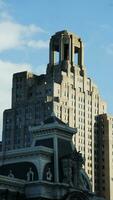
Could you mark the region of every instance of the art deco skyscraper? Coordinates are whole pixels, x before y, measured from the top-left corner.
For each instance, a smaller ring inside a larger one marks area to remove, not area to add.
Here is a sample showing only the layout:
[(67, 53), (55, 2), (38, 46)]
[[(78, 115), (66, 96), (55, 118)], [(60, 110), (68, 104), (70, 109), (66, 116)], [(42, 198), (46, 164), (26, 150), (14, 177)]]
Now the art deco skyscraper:
[(85, 160), (85, 168), (92, 182), (93, 190), (94, 191), (96, 186), (98, 189), (98, 183), (96, 183), (94, 178), (96, 173), (97, 168), (95, 168), (95, 165), (98, 166), (98, 161), (97, 156), (95, 153), (96, 148), (98, 148), (96, 139), (98, 132), (98, 128), (96, 122), (96, 117), (100, 114), (106, 113), (106, 106), (105, 102), (101, 98), (97, 86), (93, 83), (91, 79), (87, 77), (86, 68), (84, 64), (84, 50), (83, 43), (80, 38), (72, 33), (65, 31), (61, 31), (52, 36), (50, 41), (49, 58), (49, 63), (47, 67), (46, 74), (38, 76), (27, 72), (22, 72), (14, 74), (13, 78), (12, 99), (12, 108), (4, 112), (3, 135), (3, 151), (7, 150), (29, 146), (30, 146), (32, 140), (32, 136), (29, 131), (29, 126), (36, 125), (43, 122), (53, 111), (56, 116), (69, 125), (69, 126), (78, 128), (78, 133), (73, 139), (74, 144), (75, 142), (77, 148), (82, 154)]
[[(54, 111), (59, 118), (70, 126), (78, 128), (78, 133), (74, 139), (74, 141), (79, 151), (81, 151), (83, 156), (85, 159), (85, 168), (91, 179), (93, 187), (99, 187), (94, 185), (94, 177), (96, 172), (95, 165), (98, 165), (98, 160), (94, 154), (95, 150), (97, 146), (95, 138), (98, 132), (98, 128), (96, 125), (96, 116), (102, 113), (106, 112), (106, 104), (102, 100), (99, 93), (98, 89), (91, 79), (87, 77), (86, 70), (84, 63), (84, 48), (81, 39), (74, 35), (70, 33), (64, 32), (59, 32), (51, 38), (50, 45), (50, 63), (48, 67), (48, 71), (49, 75), (53, 69), (54, 89)], [(58, 58), (60, 59), (56, 62), (55, 58), (55, 54), (59, 54)]]

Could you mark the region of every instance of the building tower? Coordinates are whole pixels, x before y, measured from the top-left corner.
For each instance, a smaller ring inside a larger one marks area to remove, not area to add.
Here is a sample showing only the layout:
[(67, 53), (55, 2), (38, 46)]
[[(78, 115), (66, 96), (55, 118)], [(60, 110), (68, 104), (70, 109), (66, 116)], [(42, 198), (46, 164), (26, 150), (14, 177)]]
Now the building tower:
[(98, 120), (97, 122), (99, 131), (98, 134), (98, 138), (99, 142), (98, 146), (99, 146), (97, 154), (98, 154), (98, 159), (100, 160), (99, 164), (98, 173), (96, 174), (98, 178), (99, 184), (99, 189), (98, 194), (101, 194), (101, 196), (105, 197), (106, 200), (112, 200), (113, 196), (113, 159), (113, 116), (107, 114), (103, 114), (98, 116)]
[(95, 141), (95, 138), (98, 132), (98, 127), (96, 124), (96, 117), (100, 114), (106, 113), (106, 106), (105, 102), (101, 98), (98, 89), (91, 79), (87, 77), (86, 70), (84, 63), (84, 50), (83, 43), (80, 38), (73, 34), (64, 30), (65, 31), (58, 32), (52, 36), (50, 41), (49, 56), (49, 63), (47, 66), (46, 74), (38, 76), (27, 72), (22, 72), (14, 74), (13, 78), (12, 99), (12, 108), (4, 111), (3, 132), (3, 150), (5, 151), (18, 148), (26, 147), (31, 145), (32, 137), (29, 131), (29, 126), (37, 125), (43, 121), (54, 112), (56, 116), (71, 127), (78, 127), (78, 134), (73, 138), (73, 142), (76, 144), (77, 150), (81, 152), (85, 160), (85, 169), (88, 174), (90, 179), (92, 183), (93, 191), (94, 191), (96, 187), (98, 192), (98, 182), (99, 181), (95, 182), (96, 177), (95, 176), (97, 168), (95, 168), (95, 165), (98, 166), (98, 162), (97, 155), (93, 153), (96, 152), (97, 145)]
[(85, 168), (92, 182), (94, 191), (96, 186), (98, 191), (98, 181), (95, 183), (94, 177), (97, 172), (98, 167), (95, 170), (95, 165), (98, 165), (98, 160), (95, 153), (97, 146), (97, 142), (95, 138), (98, 132), (98, 128), (96, 122), (96, 117), (100, 114), (106, 112), (106, 104), (102, 100), (99, 93), (98, 89), (91, 79), (87, 77), (86, 70), (84, 63), (84, 49), (83, 44), (80, 38), (73, 34), (66, 31), (62, 31), (64, 32), (59, 32), (54, 35), (51, 39), (50, 44), (50, 61), (47, 70), (47, 74), (53, 71), (54, 93), (54, 113), (64, 122), (69, 124), (69, 126), (78, 128), (78, 134), (75, 136), (74, 141), (76, 144), (77, 148), (82, 154), (85, 159)]

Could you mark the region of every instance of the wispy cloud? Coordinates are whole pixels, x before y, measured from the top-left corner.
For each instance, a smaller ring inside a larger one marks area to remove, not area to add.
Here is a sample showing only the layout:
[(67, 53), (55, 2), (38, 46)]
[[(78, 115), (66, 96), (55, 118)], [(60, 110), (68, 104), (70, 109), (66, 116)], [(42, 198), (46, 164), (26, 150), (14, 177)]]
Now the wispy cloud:
[(40, 48), (38, 49), (43, 48), (48, 48), (49, 46), (49, 40), (45, 41), (41, 40), (35, 41), (37, 40), (30, 40), (32, 41), (28, 41), (27, 45), (29, 46), (27, 47)]
[(109, 44), (108, 44), (106, 48), (107, 55), (108, 54), (113, 56), (113, 43)]
[(103, 32), (104, 31), (106, 30), (109, 31), (113, 28), (108, 24), (102, 24), (101, 26), (100, 24), (100, 28)]
[(7, 7), (7, 3), (6, 5), (5, 2), (6, 1), (0, 0), (0, 52), (1, 52), (12, 49), (17, 49), (22, 47), (39, 48), (47, 48), (48, 46), (48, 41), (45, 41), (40, 38), (41, 39), (34, 39), (34, 36), (38, 36), (36, 35), (40, 33), (45, 33), (47, 32), (40, 27), (34, 24), (30, 24), (26, 25), (16, 22), (10, 14)]
[(4, 19), (7, 20), (5, 19), (10, 20), (14, 18), (10, 15), (9, 8), (11, 6), (9, 6), (7, 1), (7, 4), (5, 0), (0, 0), (0, 19)]
[(4, 0), (0, 0), (0, 9), (6, 7), (6, 4)]
[(32, 24), (28, 25), (23, 25), (16, 23), (12, 21), (1, 21), (0, 24), (0, 52), (11, 49), (23, 47), (24, 45), (24, 47), (28, 46), (34, 48), (47, 48), (47, 45), (48, 41), (39, 40), (39, 41), (32, 40), (32, 36), (40, 32), (44, 32), (43, 29)]

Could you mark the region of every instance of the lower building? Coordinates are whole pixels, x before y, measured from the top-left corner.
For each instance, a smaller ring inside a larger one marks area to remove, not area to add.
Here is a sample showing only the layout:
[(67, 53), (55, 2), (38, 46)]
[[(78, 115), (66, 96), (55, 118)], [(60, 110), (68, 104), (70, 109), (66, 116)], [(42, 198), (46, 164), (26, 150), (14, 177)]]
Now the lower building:
[(72, 144), (72, 136), (76, 133), (76, 129), (68, 127), (67, 125), (60, 120), (54, 116), (52, 116), (43, 122), (45, 123), (38, 126), (30, 127), (30, 131), (33, 136), (32, 146), (27, 148), (14, 150), (9, 151), (0, 153), (0, 199), (3, 200), (64, 200), (74, 200), (72, 199), (81, 200), (100, 200), (101, 198), (96, 197), (91, 191), (91, 185), (88, 177), (83, 168), (84, 161), (81, 155)]
[(104, 196), (106, 200), (113, 200), (113, 116), (107, 115), (108, 114), (103, 114), (98, 116), (98, 122), (97, 124), (99, 129), (98, 134), (98, 139), (97, 137), (98, 142), (97, 149), (95, 148), (96, 154), (98, 156), (97, 160), (98, 158), (99, 163), (96, 174), (97, 173), (98, 173), (96, 177), (98, 177), (99, 178), (95, 180), (97, 184), (97, 188), (98, 195)]

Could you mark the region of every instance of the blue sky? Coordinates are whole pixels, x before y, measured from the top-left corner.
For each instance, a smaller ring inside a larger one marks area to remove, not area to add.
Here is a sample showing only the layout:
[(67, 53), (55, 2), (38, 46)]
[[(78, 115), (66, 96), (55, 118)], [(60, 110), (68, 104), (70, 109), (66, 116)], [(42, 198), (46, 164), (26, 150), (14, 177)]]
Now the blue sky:
[(93, 1), (89, 0), (69, 0), (64, 0), (0, 0), (0, 72), (0, 97), (0, 133), (2, 128), (2, 113), (5, 108), (10, 108), (11, 96), (10, 97), (11, 89), (11, 78), (13, 73), (18, 71), (25, 70), (31, 70), (35, 73), (39, 74), (45, 71), (46, 66), (48, 62), (48, 55), (49, 51), (48, 47), (49, 39), (55, 32), (66, 29), (72, 32), (74, 32), (81, 37), (84, 43), (85, 47), (85, 64), (87, 68), (87, 72), (88, 76), (92, 78), (97, 85), (103, 98), (108, 104), (108, 112), (113, 114), (113, 93), (112, 95), (113, 87), (113, 0), (97, 0)]

